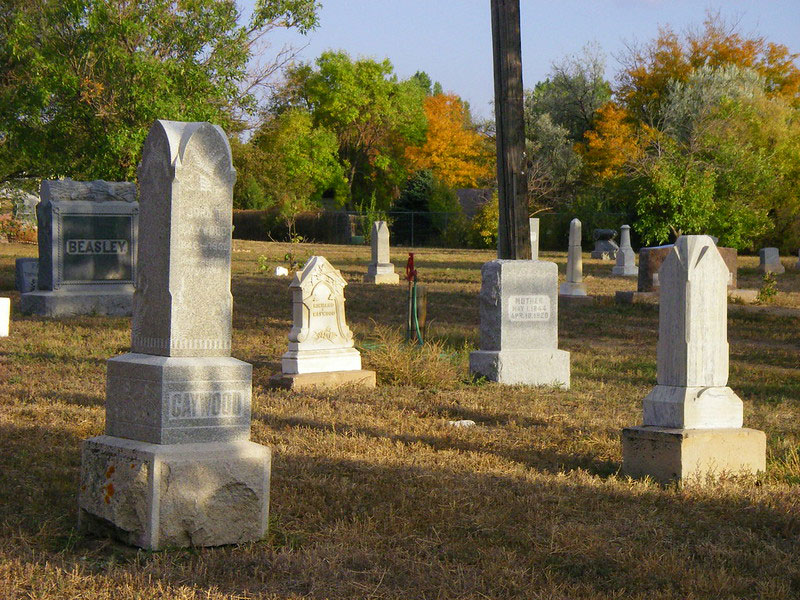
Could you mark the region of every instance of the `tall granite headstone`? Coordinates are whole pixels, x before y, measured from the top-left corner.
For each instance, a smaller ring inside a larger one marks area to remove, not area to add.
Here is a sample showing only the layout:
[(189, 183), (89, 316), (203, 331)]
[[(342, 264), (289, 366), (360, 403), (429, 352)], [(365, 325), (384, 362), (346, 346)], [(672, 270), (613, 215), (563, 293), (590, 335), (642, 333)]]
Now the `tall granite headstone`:
[(126, 543), (156, 550), (168, 546), (209, 546), (258, 540), (266, 533), (269, 493), (270, 449), (250, 441), (251, 365), (231, 357), (231, 302), (230, 281), (232, 219), (232, 192), (235, 176), (226, 134), (218, 127), (207, 123), (157, 121), (148, 133), (138, 174), (141, 193), (141, 239), (133, 319), (131, 352), (108, 360), (106, 399), (106, 434), (84, 441), (79, 501), (81, 527), (97, 532), (109, 532)]
[(389, 229), (385, 221), (375, 221), (372, 228), (371, 235), (371, 239), (372, 261), (368, 267), (368, 271), (364, 278), (364, 283), (383, 284), (395, 284), (399, 283), (399, 274), (395, 273), (395, 266), (390, 262), (389, 255)]
[(558, 349), (558, 269), (555, 263), (542, 261), (512, 260), (498, 260), (485, 263), (481, 268), (482, 282), (480, 297), (480, 350), (472, 352), (469, 360), (471, 373), (504, 384), (550, 385), (568, 389), (570, 385), (570, 353)]
[(539, 260), (539, 240), (540, 222), (539, 218), (529, 218), (530, 237), (531, 249), (531, 260)]
[(616, 264), (612, 269), (612, 275), (633, 277), (638, 275), (638, 271), (635, 260), (636, 255), (631, 246), (630, 239), (630, 225), (623, 225), (621, 228), (621, 234), (620, 245), (616, 255)]
[(570, 223), (568, 257), (566, 271), (566, 281), (562, 283), (559, 289), (559, 295), (567, 297), (576, 296), (587, 296), (587, 291), (583, 283), (582, 266), (581, 223), (579, 219), (575, 218)]
[(662, 287), (659, 311), (659, 334), (657, 352), (657, 385), (643, 401), (643, 426), (623, 430), (623, 469), (632, 476), (648, 475), (662, 481), (730, 472), (756, 472), (765, 468), (765, 437), (763, 432), (743, 428), (743, 405), (738, 396), (728, 387), (729, 351), (727, 336), (727, 295), (728, 269), (710, 236), (685, 236), (679, 238), (661, 267), (660, 278)]
[(313, 256), (307, 262), (302, 272), (298, 272), (289, 287), (292, 293), (293, 326), (289, 334), (289, 346), (281, 361), (282, 373), (272, 377), (273, 386), (295, 389), (308, 386), (334, 386), (352, 384), (375, 387), (375, 371), (362, 370), (360, 353), (355, 349), (353, 335), (346, 323), (344, 289), (347, 283), (340, 273), (323, 256)]
[(768, 273), (781, 274), (785, 273), (785, 269), (780, 260), (779, 249), (772, 247), (767, 247), (759, 250), (759, 271), (764, 274)]
[(136, 185), (128, 182), (81, 182), (68, 180), (44, 180), (41, 185), (41, 200), (37, 206), (39, 256), (37, 289), (21, 294), (21, 312), (57, 317), (81, 314), (130, 315), (136, 272), (137, 241), (139, 204), (136, 200)]
[(609, 260), (615, 260), (619, 247), (613, 239), (616, 235), (616, 231), (611, 229), (594, 229), (593, 234), (595, 242), (595, 246), (590, 255), (592, 259)]

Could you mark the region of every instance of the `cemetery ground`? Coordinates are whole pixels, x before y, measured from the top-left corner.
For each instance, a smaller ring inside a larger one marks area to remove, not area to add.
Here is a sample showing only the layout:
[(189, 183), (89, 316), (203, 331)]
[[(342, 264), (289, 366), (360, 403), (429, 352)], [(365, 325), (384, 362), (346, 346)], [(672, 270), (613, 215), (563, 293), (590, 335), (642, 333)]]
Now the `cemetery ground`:
[[(34, 245), (0, 244), (0, 294), (13, 298), (12, 336), (0, 342), (0, 598), (90, 599), (163, 598), (797, 598), (800, 594), (800, 291), (800, 273), (785, 256), (786, 274), (777, 277), (778, 294), (768, 306), (730, 306), (731, 387), (745, 402), (745, 426), (766, 431), (768, 440), (767, 472), (756, 479), (727, 478), (715, 485), (662, 486), (621, 476), (620, 429), (641, 423), (642, 400), (656, 382), (657, 305), (615, 305), (613, 291), (635, 289), (635, 278), (611, 277), (612, 263), (583, 258), (586, 284), (596, 303), (559, 305), (560, 348), (571, 351), (572, 390), (508, 387), (468, 379), (468, 354), (478, 343), (478, 296), (481, 264), (494, 257), (492, 252), (425, 249), (416, 254), (421, 283), (428, 287), (428, 343), (421, 348), (403, 344), (407, 287), (361, 284), (369, 259), (368, 247), (272, 244), (235, 240), (233, 256), (234, 331), (233, 356), (254, 364), (252, 440), (273, 447), (270, 531), (265, 541), (239, 546), (149, 553), (76, 533), (77, 493), (81, 441), (104, 431), (105, 360), (130, 349), (129, 319), (93, 316), (54, 320), (19, 315), (13, 258), (37, 253)], [(279, 371), (291, 321), (288, 279), (271, 276), (288, 251), (324, 255), (347, 279), (347, 317), (367, 368), (377, 371), (378, 388), (289, 392), (268, 390), (268, 378)], [(759, 288), (758, 257), (740, 257), (740, 288)], [(562, 282), (567, 254), (542, 252), (542, 259), (558, 261)], [(402, 274), (406, 253), (394, 247), (393, 261)], [(455, 428), (447, 422), (464, 419), (476, 421), (475, 427)], [(260, 255), (270, 269), (259, 272)]]

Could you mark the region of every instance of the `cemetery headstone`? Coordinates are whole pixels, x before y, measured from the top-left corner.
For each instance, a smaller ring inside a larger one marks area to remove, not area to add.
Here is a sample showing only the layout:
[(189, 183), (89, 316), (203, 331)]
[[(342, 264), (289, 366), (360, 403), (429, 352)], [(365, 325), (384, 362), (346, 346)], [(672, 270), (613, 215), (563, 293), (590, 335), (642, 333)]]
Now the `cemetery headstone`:
[(771, 247), (767, 247), (759, 250), (759, 271), (764, 274), (768, 273), (781, 274), (785, 273), (785, 269), (780, 260), (779, 251), (777, 248)]
[(638, 275), (638, 270), (635, 260), (636, 255), (631, 246), (630, 239), (630, 225), (623, 225), (621, 229), (621, 236), (619, 249), (616, 256), (616, 264), (612, 269), (612, 275), (633, 277)]
[(469, 359), (471, 373), (504, 384), (550, 385), (568, 389), (570, 385), (570, 353), (558, 348), (558, 269), (555, 263), (543, 261), (505, 260), (498, 259), (485, 263), (481, 268), (482, 282), (480, 297), (480, 350), (472, 352)]
[(698, 476), (717, 475), (723, 472), (764, 471), (766, 447), (764, 432), (742, 428), (743, 418), (742, 400), (727, 386), (729, 367), (729, 350), (727, 338), (727, 297), (728, 269), (710, 236), (685, 235), (679, 238), (660, 269), (662, 289), (659, 310), (659, 334), (657, 350), (657, 385), (643, 401), (643, 426), (623, 429), (623, 469), (631, 476), (640, 477), (648, 475), (660, 481)]
[(14, 194), (13, 207), (14, 218), (21, 222), (27, 226), (36, 226), (36, 208), (40, 198), (35, 195), (21, 190), (16, 194)]
[[(639, 266), (637, 286), (638, 292), (651, 292), (660, 290), (659, 271), (664, 261), (669, 254), (674, 244), (654, 247), (642, 247), (639, 252)], [(729, 270), (728, 288), (732, 290), (736, 289), (738, 284), (738, 252), (735, 248), (717, 247), (720, 254)]]
[(537, 218), (529, 218), (530, 237), (531, 249), (531, 260), (539, 260), (539, 240), (540, 220)]
[(141, 239), (131, 338), (131, 352), (107, 361), (106, 434), (83, 442), (79, 500), (81, 529), (103, 534), (109, 533), (129, 544), (153, 550), (171, 546), (211, 546), (259, 540), (267, 529), (271, 449), (249, 441), (250, 430), (252, 365), (230, 357), (232, 302), (230, 288), (233, 170), (227, 137), (219, 127), (206, 123), (185, 123), (159, 120), (149, 129), (138, 174), (141, 193)]
[(611, 260), (615, 260), (619, 247), (613, 239), (616, 235), (616, 231), (609, 229), (594, 229), (593, 234), (595, 242), (595, 246), (590, 255), (592, 259)]
[(41, 200), (37, 206), (39, 258), (37, 289), (23, 294), (21, 298), (21, 312), (55, 317), (81, 314), (130, 315), (135, 281), (139, 205), (136, 200), (136, 184), (125, 182), (46, 180), (41, 183)]
[(289, 334), (289, 346), (281, 361), (282, 373), (274, 376), (271, 381), (274, 386), (295, 389), (310, 386), (323, 386), (332, 387), (349, 384), (374, 387), (376, 380), (374, 371), (362, 370), (360, 353), (355, 349), (353, 335), (346, 323), (344, 289), (347, 283), (340, 273), (323, 256), (311, 256), (302, 271), (297, 273), (289, 287), (292, 293), (293, 326)]
[(564, 297), (583, 296), (587, 296), (587, 291), (583, 283), (582, 266), (581, 223), (579, 219), (575, 218), (570, 223), (568, 257), (566, 271), (566, 281), (562, 283), (559, 289), (559, 295)]
[(9, 335), (11, 303), (9, 298), (0, 297), (0, 337), (6, 337)]
[(395, 273), (395, 267), (390, 261), (389, 256), (390, 252), (389, 239), (389, 229), (386, 221), (375, 221), (372, 228), (371, 235), (371, 239), (372, 261), (368, 267), (367, 273), (362, 280), (366, 283), (381, 284), (395, 284), (399, 283), (399, 274)]
[(30, 292), (37, 289), (38, 269), (38, 258), (17, 258), (15, 261), (15, 288), (22, 293)]

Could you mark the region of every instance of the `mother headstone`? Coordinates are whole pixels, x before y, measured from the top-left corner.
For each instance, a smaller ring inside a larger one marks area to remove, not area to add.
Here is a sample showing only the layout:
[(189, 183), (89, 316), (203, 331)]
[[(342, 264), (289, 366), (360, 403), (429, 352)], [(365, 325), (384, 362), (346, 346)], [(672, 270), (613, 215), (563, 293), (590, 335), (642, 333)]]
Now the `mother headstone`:
[(251, 365), (231, 357), (231, 296), (230, 287), (233, 169), (227, 137), (219, 127), (207, 123), (155, 122), (146, 138), (140, 170), (142, 235), (132, 328), (132, 352), (108, 360), (106, 414), (106, 434), (83, 442), (79, 500), (81, 528), (101, 533), (110, 533), (125, 542), (150, 550), (172, 546), (210, 546), (259, 540), (267, 530), (271, 449), (249, 441), (251, 406)]

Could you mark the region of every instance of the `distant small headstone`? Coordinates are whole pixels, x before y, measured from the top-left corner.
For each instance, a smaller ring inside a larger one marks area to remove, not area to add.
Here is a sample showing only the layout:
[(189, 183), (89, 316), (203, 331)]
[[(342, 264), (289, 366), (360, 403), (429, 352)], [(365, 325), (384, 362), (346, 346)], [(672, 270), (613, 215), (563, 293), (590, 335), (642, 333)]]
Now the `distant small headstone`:
[(10, 298), (1, 297), (0, 300), (0, 337), (6, 337), (9, 335), (11, 303), (10, 302)]
[(759, 271), (764, 274), (768, 273), (781, 274), (785, 273), (785, 269), (780, 260), (779, 251), (777, 248), (771, 247), (766, 247), (759, 250)]
[(727, 289), (729, 271), (711, 237), (687, 235), (679, 237), (662, 265), (657, 369), (657, 385), (643, 401), (643, 426), (625, 429), (623, 433), (623, 469), (632, 476), (649, 475), (660, 481), (727, 472), (754, 472), (765, 469), (765, 437), (763, 432), (742, 428), (743, 416), (742, 400), (727, 386), (729, 367), (729, 350), (727, 338)]
[(595, 246), (590, 255), (592, 259), (611, 260), (615, 260), (619, 247), (613, 239), (616, 235), (616, 231), (609, 229), (594, 229), (593, 234), (595, 242)]
[(275, 276), (280, 277), (288, 276), (289, 272), (287, 268), (285, 267), (279, 266), (275, 268)]
[(540, 222), (539, 218), (529, 218), (530, 237), (531, 249), (531, 260), (539, 260), (539, 242)]
[(367, 273), (362, 280), (366, 283), (381, 284), (395, 284), (399, 283), (399, 274), (395, 273), (395, 267), (390, 261), (390, 247), (389, 243), (390, 235), (388, 226), (385, 221), (375, 221), (372, 228), (371, 235), (371, 241), (372, 261), (368, 267)]
[(13, 213), (15, 218), (28, 226), (37, 226), (36, 215), (36, 207), (40, 200), (38, 196), (24, 191), (19, 191), (19, 193), (14, 195), (13, 206)]
[(559, 295), (567, 297), (578, 296), (587, 296), (587, 291), (583, 283), (582, 266), (581, 223), (579, 219), (575, 218), (570, 223), (568, 257), (566, 271), (566, 281), (562, 283), (559, 289)]
[(630, 225), (623, 225), (621, 229), (621, 237), (619, 249), (616, 256), (616, 264), (612, 269), (612, 275), (621, 276), (633, 277), (638, 275), (638, 269), (635, 262), (636, 255), (631, 246), (630, 239)]
[(15, 283), (16, 289), (22, 293), (30, 292), (37, 289), (38, 269), (38, 258), (17, 258), (15, 261)]
[(360, 353), (355, 349), (353, 335), (346, 323), (344, 289), (347, 283), (340, 273), (323, 256), (311, 256), (302, 272), (297, 272), (291, 284), (293, 315), (293, 326), (289, 334), (289, 346), (281, 361), (282, 373), (272, 379), (273, 386), (295, 388), (311, 385), (339, 386), (347, 383), (375, 387), (375, 372), (362, 370)]

